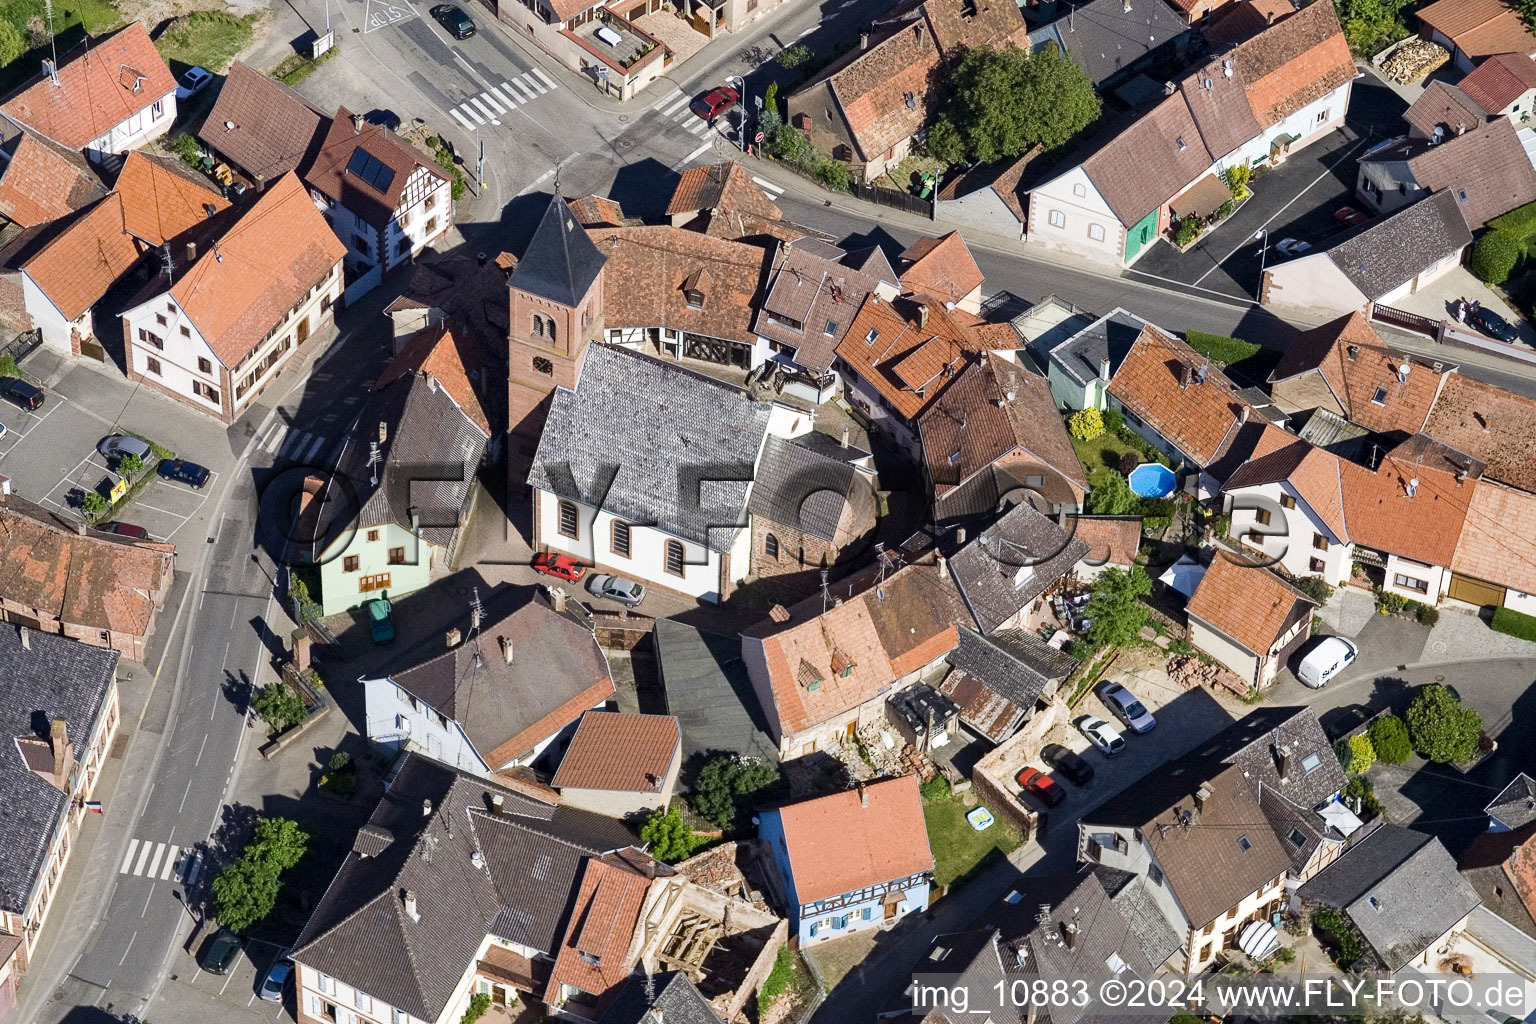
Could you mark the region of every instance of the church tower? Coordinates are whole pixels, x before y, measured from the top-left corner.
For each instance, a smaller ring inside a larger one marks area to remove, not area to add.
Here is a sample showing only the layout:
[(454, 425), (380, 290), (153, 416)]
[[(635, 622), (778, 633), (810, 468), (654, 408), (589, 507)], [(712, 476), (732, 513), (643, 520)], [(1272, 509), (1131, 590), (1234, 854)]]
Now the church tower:
[(536, 447), (551, 396), (556, 387), (575, 388), (588, 343), (603, 336), (604, 327), (604, 265), (606, 260), (560, 195), (553, 196), (526, 250), (509, 279), (509, 364), (508, 409), (513, 453), (520, 450), (530, 459)]

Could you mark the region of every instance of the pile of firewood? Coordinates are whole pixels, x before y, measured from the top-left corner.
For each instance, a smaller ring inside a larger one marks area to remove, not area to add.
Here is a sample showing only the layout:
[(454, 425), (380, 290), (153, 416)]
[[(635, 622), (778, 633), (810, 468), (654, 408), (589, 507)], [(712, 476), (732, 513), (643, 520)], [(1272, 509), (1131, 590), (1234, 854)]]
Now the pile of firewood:
[(1449, 53), (1441, 46), (1424, 40), (1414, 39), (1406, 42), (1381, 64), (1381, 70), (1394, 81), (1405, 84), (1418, 81), (1449, 61)]

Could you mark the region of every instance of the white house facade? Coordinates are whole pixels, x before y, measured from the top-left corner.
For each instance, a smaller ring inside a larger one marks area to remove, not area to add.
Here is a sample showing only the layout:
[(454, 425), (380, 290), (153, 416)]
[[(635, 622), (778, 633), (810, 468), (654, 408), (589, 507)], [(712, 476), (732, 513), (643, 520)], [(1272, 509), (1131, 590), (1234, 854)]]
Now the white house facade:
[(169, 130), (176, 117), (177, 105), (175, 90), (172, 89), (146, 107), (118, 123), (85, 146), (84, 153), (92, 162), (102, 162), (110, 157), (134, 150), (163, 135)]
[[(1320, 576), (1331, 586), (1339, 586), (1348, 581), (1351, 571), (1351, 545), (1316, 515), (1304, 497), (1285, 481), (1232, 489), (1227, 490), (1231, 519), (1230, 536), (1248, 547), (1264, 554), (1294, 577)], [(1275, 517), (1276, 508), (1284, 519)]]
[(418, 166), (411, 174), (402, 190), (399, 204), (383, 227), (381, 240), (380, 229), (342, 203), (332, 199), (317, 189), (310, 190), (317, 209), (323, 213), (357, 265), (368, 269), (381, 264), (387, 272), (414, 257), (444, 234), (452, 224), (451, 182), (423, 166)]

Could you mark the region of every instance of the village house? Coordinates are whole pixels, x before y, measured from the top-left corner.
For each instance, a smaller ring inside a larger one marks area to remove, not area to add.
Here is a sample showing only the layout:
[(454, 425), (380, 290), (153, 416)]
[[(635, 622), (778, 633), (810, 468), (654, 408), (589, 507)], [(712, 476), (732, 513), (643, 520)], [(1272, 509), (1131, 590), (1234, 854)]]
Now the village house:
[(77, 153), (63, 149), (30, 132), (22, 132), (0, 145), (0, 216), (23, 229), (38, 227), (67, 216), (101, 198), (106, 192), (84, 158)]
[(313, 160), (303, 174), (311, 196), (338, 238), (347, 246), (353, 268), (361, 276), (377, 269), (379, 276), (410, 260), (444, 235), (452, 225), (452, 179), (429, 158), (384, 127), (366, 122), (362, 116), (340, 107), (332, 120)]
[[(8, 1017), (19, 976), (25, 973), (37, 948), (93, 794), (121, 721), (116, 669), (120, 654), (10, 623), (0, 628), (0, 721), (7, 737), (0, 749), (0, 833), (7, 854), (0, 861), (0, 1021)], [(18, 564), (8, 556), (5, 565)]]
[(309, 199), (297, 177), (289, 175), (268, 189), (230, 225), (172, 252), (169, 281), (155, 276), (121, 314), (128, 377), (227, 424), (239, 417), (311, 336), (328, 326), (343, 289), (342, 258), (346, 251)]
[(1269, 686), (1288, 661), (1312, 636), (1313, 601), (1269, 568), (1245, 561), (1218, 549), (1186, 608), (1189, 642), (1222, 663), (1255, 690)]
[(1515, 9), (1501, 0), (1439, 0), (1416, 11), (1419, 37), (1439, 45), (1450, 51), (1454, 68), (1471, 73), (1483, 58), (1504, 53), (1517, 53), (1527, 58), (1536, 57), (1536, 35), (1528, 29)]
[[(1033, 187), (1029, 196), (1026, 242), (1123, 266), (1132, 265), (1172, 224), (1171, 209), (1183, 216), (1211, 214), (1230, 196), (1219, 176), (1227, 167), (1272, 165), (1344, 123), (1355, 67), (1332, 4), (1313, 2), (1180, 80), (1174, 91), (1129, 127), (1105, 138), (1081, 161)], [(1192, 202), (1179, 203), (1187, 193)]]
[(945, 657), (951, 669), (938, 690), (956, 704), (960, 722), (973, 733), (996, 745), (1005, 742), (1054, 696), (1059, 685), (1078, 665), (1077, 659), (1039, 640), (1034, 634), (1017, 629), (1003, 630), (987, 636), (963, 622), (958, 624), (959, 645)]
[[(306, 482), (306, 498), (299, 511), (299, 538), (308, 545), (319, 574), (319, 593), (313, 596), (328, 616), (389, 594), (398, 598), (425, 588), (436, 571), (453, 565), (472, 508), (473, 482), (488, 441), (487, 429), (460, 402), (474, 398), (462, 376), (456, 389), (431, 373), (404, 372), (372, 393), (335, 456), (335, 473), (319, 473)], [(327, 466), (330, 452), (316, 462), (317, 452), (302, 451), (296, 457)]]
[(145, 661), (147, 641), (173, 580), (173, 544), (133, 540), (88, 529), (78, 519), (63, 516), (12, 493), (10, 480), (0, 478), (0, 618), (38, 632), (62, 635), (91, 646), (114, 650), (136, 663)]
[(1090, 581), (1109, 568), (1129, 570), (1138, 564), (1142, 532), (1141, 516), (1096, 516), (1080, 515), (1066, 517), (1065, 529), (1076, 539), (1088, 545), (1088, 552), (1080, 559), (1074, 570), (1079, 581)]
[(559, 792), (562, 804), (617, 818), (636, 820), (669, 806), (681, 765), (681, 732), (677, 718), (669, 715), (635, 714), (591, 710), (584, 713), (549, 785)]
[(841, 442), (820, 431), (814, 430), (789, 438), (770, 435), (765, 442), (747, 506), (751, 517), (751, 574), (760, 578), (790, 576), (848, 564), (867, 551), (873, 540), (878, 515), (872, 454), (849, 444), (845, 435)]
[(1491, 120), (1502, 117), (1518, 128), (1530, 120), (1536, 98), (1536, 62), (1523, 54), (1505, 53), (1486, 58), (1478, 67), (1455, 84), (1440, 80), (1432, 81), (1404, 115), (1413, 137), (1442, 141), (1481, 127)]
[(197, 135), (219, 161), (230, 166), (259, 191), (290, 172), (302, 173), (311, 165), (327, 133), (328, 117), (291, 88), (238, 60), (227, 71), (212, 107)]
[(369, 738), (388, 752), (413, 751), (485, 779), (532, 763), (562, 735), (569, 736), (587, 711), (605, 706), (615, 693), (608, 663), (589, 626), (559, 592), (549, 598), (529, 587), (497, 589), (456, 619), (454, 627), (395, 660), (382, 675), (362, 678)]
[(1536, 851), (1532, 838), (1536, 833), (1536, 781), (1522, 771), (1484, 808), (1489, 817), (1487, 830), (1472, 841), (1459, 857), (1457, 865), (1464, 879), (1473, 887), (1485, 908), (1527, 935), (1536, 938), (1536, 889), (1533, 883), (1532, 866)]
[(86, 38), (83, 51), (55, 69), (45, 60), (43, 73), (0, 104), (0, 115), (18, 128), (36, 134), (65, 149), (83, 153), (91, 162), (106, 163), (164, 134), (177, 116), (176, 81), (140, 21), (130, 21), (126, 26), (101, 39)]
[[(630, 101), (669, 67), (674, 53), (662, 42), (646, 31), (634, 20), (648, 12), (662, 9), (648, 0), (627, 3), (604, 0), (528, 0), (524, 3), (498, 3), (490, 9), (490, 14), (513, 29), (519, 38), (529, 41), (613, 99)], [(729, 5), (742, 12), (751, 0), (727, 0), (717, 8), (697, 0), (689, 2), (716, 12)], [(558, 85), (536, 68), (534, 74), (542, 81), (541, 94)]]
[(1079, 316), (1063, 322), (1076, 330), (1045, 332), (1031, 342), (1030, 348), (1045, 368), (1052, 395), (1058, 407), (1071, 412), (1090, 408), (1105, 409), (1108, 404), (1107, 388), (1115, 373), (1148, 322), (1117, 306), (1110, 313), (1086, 323), (1078, 323)]
[(1482, 902), (1473, 887), (1457, 871), (1456, 864), (1438, 838), (1385, 822), (1355, 842), (1337, 861), (1301, 887), (1298, 893), (1305, 902), (1342, 911), (1364, 941), (1369, 964), (1393, 973), (1412, 968), (1434, 969), (1446, 948), (1466, 927), (1468, 917)]
[[(1376, 212), (1392, 212), (1444, 189), (1454, 196), (1467, 226), (1475, 231), (1495, 217), (1536, 200), (1536, 171), (1523, 139), (1508, 119), (1500, 118), (1448, 138), (1419, 139), (1406, 136), (1379, 144), (1360, 157), (1355, 196)], [(1526, 61), (1535, 70), (1536, 62)]]
[(743, 632), (741, 655), (782, 761), (851, 742), (860, 729), (885, 721), (885, 702), (890, 696), (916, 683), (937, 681), (944, 672), (943, 658), (958, 643), (955, 623), (965, 610), (941, 566), (902, 563), (888, 552), (873, 566), (788, 609), (776, 605), (763, 622)]
[[(1182, 64), (1191, 34), (1191, 24), (1200, 18), (1181, 9), (1188, 0), (1177, 0), (1136, 3), (1127, 12), (1124, 0), (1077, 0), (1071, 4), (1027, 3), (1019, 5), (1029, 28), (1029, 48), (1036, 53), (1052, 42), (1082, 70), (1101, 94), (1113, 93), (1127, 80), (1162, 63)], [(1211, 5), (1214, 0), (1192, 0), (1196, 9)], [(1142, 98), (1140, 92), (1132, 91), (1139, 103)]]
[(984, 277), (959, 232), (952, 231), (940, 238), (926, 237), (920, 239), (901, 253), (899, 275), (903, 294), (935, 298), (945, 303), (947, 308), (955, 308), (979, 317)]
[(790, 926), (801, 944), (826, 941), (868, 928), (891, 928), (907, 914), (927, 910), (934, 860), (929, 844), (916, 775), (859, 784), (857, 789), (797, 802), (759, 813), (758, 836), (769, 846), (788, 897)]
[(988, 634), (1011, 629), (1033, 632), (1050, 617), (1049, 599), (1074, 572), (1077, 563), (1089, 553), (1090, 547), (1026, 502), (1020, 502), (994, 521), (983, 523), (966, 543), (966, 528), (957, 528), (953, 540), (961, 546), (950, 556), (947, 567), (969, 615), (981, 632)]
[[(782, 211), (752, 179), (750, 172), (734, 160), (687, 169), (679, 177), (664, 214), (669, 225), (720, 238), (739, 239), (763, 235), (773, 237), (784, 228)], [(593, 196), (571, 202), (574, 210), (578, 203), (591, 208), (586, 217), (578, 216), (585, 227), (623, 227), (628, 221), (618, 203)]]

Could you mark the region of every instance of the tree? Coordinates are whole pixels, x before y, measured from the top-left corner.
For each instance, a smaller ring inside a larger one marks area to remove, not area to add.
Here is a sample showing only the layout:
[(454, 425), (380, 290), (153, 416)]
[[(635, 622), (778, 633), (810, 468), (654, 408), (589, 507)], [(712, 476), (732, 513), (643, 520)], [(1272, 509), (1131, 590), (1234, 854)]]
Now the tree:
[(1072, 437), (1081, 440), (1092, 440), (1102, 435), (1105, 429), (1102, 414), (1097, 408), (1088, 408), (1073, 413), (1068, 419), (1068, 430)]
[(1424, 687), (1414, 699), (1407, 712), (1407, 728), (1413, 748), (1421, 755), (1436, 763), (1455, 763), (1469, 760), (1478, 752), (1482, 723), (1482, 717), (1475, 709), (1463, 706), (1447, 688), (1437, 684)]
[(1092, 621), (1085, 638), (1095, 646), (1111, 645), (1124, 646), (1134, 641), (1147, 619), (1147, 609), (1137, 599), (1151, 591), (1151, 580), (1144, 570), (1138, 566), (1128, 570), (1111, 568), (1104, 571), (1094, 583), (1095, 591), (1083, 614)]
[(1240, 201), (1248, 197), (1250, 193), (1249, 185), (1253, 174), (1252, 167), (1245, 163), (1232, 165), (1221, 172), (1222, 182), (1227, 185), (1234, 201)]
[(710, 760), (701, 769), (693, 789), (692, 804), (699, 814), (721, 828), (728, 831), (744, 828), (754, 804), (759, 803), (764, 793), (778, 785), (780, 778), (777, 768), (757, 759), (735, 755), (723, 755)]
[(1374, 764), (1376, 759), (1375, 751), (1370, 739), (1364, 735), (1356, 735), (1340, 741), (1336, 748), (1341, 765), (1348, 775), (1361, 775)]
[(95, 517), (101, 515), (107, 510), (108, 504), (107, 499), (98, 492), (93, 490), (85, 493), (81, 502), (82, 509), (88, 516)]
[(26, 43), (19, 29), (11, 22), (7, 20), (0, 20), (0, 65), (8, 65), (20, 57), (27, 49)]
[(265, 920), (273, 911), (281, 886), (281, 875), (299, 862), (306, 852), (309, 835), (288, 819), (263, 817), (257, 821), (253, 836), (236, 859), (226, 866), (213, 881), (215, 913), (220, 923), (236, 932), (243, 932)]
[(777, 81), (772, 81), (765, 89), (763, 100), (763, 111), (772, 111), (776, 114), (780, 113), (778, 100), (779, 94), (779, 85)]
[(984, 163), (1021, 155), (1037, 144), (1048, 150), (1058, 147), (1099, 117), (1101, 104), (1090, 80), (1067, 56), (1047, 51), (1032, 55), (1010, 45), (1001, 49), (977, 48), (965, 52), (953, 72), (953, 97), (948, 112), (972, 157)]
[(946, 114), (940, 116), (928, 130), (925, 147), (929, 156), (946, 164), (953, 164), (965, 159), (965, 143), (951, 118)]
[(280, 732), (303, 721), (308, 714), (303, 699), (295, 689), (285, 682), (278, 681), (263, 687), (252, 703), (252, 708), (258, 716), (276, 731)]
[(131, 479), (137, 477), (144, 468), (143, 458), (135, 454), (130, 453), (122, 456), (118, 463), (119, 472), (125, 477)]
[(1087, 507), (1089, 512), (1096, 515), (1122, 515), (1135, 514), (1141, 510), (1141, 498), (1132, 491), (1125, 476), (1113, 470), (1106, 469), (1095, 472), (1090, 479), (1091, 489), (1087, 497)]
[(462, 1017), (460, 1024), (474, 1024), (489, 1010), (492, 1000), (490, 993), (476, 993), (471, 996), (469, 1005)]
[(1388, 715), (1380, 718), (1371, 724), (1368, 731), (1377, 759), (1383, 763), (1393, 765), (1403, 764), (1413, 752), (1407, 727), (1401, 719), (1394, 715)]
[(778, 64), (787, 70), (797, 68), (807, 63), (811, 57), (811, 52), (808, 47), (802, 44), (794, 44), (781, 51), (776, 58)]
[(1316, 575), (1309, 575), (1295, 580), (1295, 587), (1316, 603), (1320, 607), (1324, 606), (1331, 597), (1333, 592), (1333, 587), (1329, 585), (1323, 577)]
[(1514, 7), (1517, 12), (1528, 28), (1536, 32), (1536, 0), (1515, 0)]
[(649, 851), (652, 856), (665, 863), (676, 863), (687, 858), (706, 840), (693, 834), (692, 830), (683, 822), (680, 812), (675, 806), (667, 810), (655, 810), (640, 828), (640, 839), (650, 847)]
[(1469, 263), (1470, 269), (1480, 280), (1489, 285), (1499, 285), (1505, 282), (1518, 264), (1522, 254), (1520, 240), (1503, 231), (1494, 230), (1486, 233), (1474, 246)]

